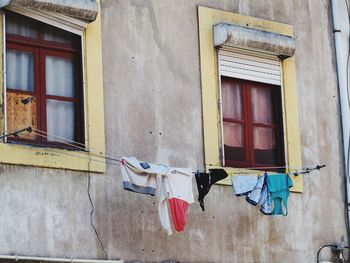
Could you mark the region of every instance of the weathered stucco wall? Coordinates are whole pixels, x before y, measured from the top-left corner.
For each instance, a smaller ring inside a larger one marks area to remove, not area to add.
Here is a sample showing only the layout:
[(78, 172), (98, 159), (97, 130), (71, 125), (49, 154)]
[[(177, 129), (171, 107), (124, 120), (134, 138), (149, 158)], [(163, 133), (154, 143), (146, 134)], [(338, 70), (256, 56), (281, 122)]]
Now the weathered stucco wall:
[[(91, 174), (91, 192), (96, 210), (94, 220), (109, 257), (152, 262), (170, 259), (186, 262), (315, 262), (316, 252), (321, 245), (346, 240), (344, 217), (344, 196), (340, 124), (330, 8), (328, 1), (248, 0), (233, 1), (143, 0), (103, 0), (102, 4), (104, 79), (106, 138), (106, 150), (111, 156), (134, 155), (141, 159), (186, 167), (203, 167), (203, 142), (197, 11), (197, 4), (294, 25), (296, 44), (296, 58), (303, 162), (306, 166), (324, 162), (328, 166), (320, 172), (305, 176), (303, 194), (291, 194), (288, 217), (266, 217), (243, 199), (234, 197), (231, 186), (214, 186), (206, 199), (206, 212), (202, 212), (197, 203), (191, 206), (185, 233), (168, 237), (162, 229), (158, 218), (157, 199), (130, 193), (122, 190), (118, 166), (108, 165), (106, 175)], [(87, 173), (1, 165), (0, 170), (0, 254), (14, 253), (30, 255), (93, 258), (104, 258), (90, 224), (90, 207), (87, 195)]]

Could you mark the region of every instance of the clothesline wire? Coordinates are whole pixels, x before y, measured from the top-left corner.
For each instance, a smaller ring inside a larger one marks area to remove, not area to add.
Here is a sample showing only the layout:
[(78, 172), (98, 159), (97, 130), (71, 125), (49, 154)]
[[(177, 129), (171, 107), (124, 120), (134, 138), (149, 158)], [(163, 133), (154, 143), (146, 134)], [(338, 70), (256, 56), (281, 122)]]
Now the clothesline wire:
[[(91, 153), (90, 149), (93, 149), (99, 152), (100, 153), (95, 153), (93, 154), (101, 158), (109, 159), (115, 161), (121, 162), (121, 160), (117, 158), (111, 157), (113, 156), (103, 155), (101, 149), (90, 147), (87, 148), (85, 144), (75, 141), (59, 136), (39, 130), (34, 128), (33, 130), (35, 134), (41, 137), (46, 138), (49, 136), (60, 139), (61, 140), (56, 140), (56, 141), (66, 145), (69, 146), (73, 147), (77, 149), (82, 149), (80, 150), (86, 151)], [(75, 144), (67, 143), (70, 142), (74, 143)], [(45, 134), (47, 135), (42, 135)], [(80, 145), (82, 146), (77, 146)]]
[[(24, 129), (16, 131), (12, 133), (6, 134), (0, 137), (1, 138), (10, 136), (14, 136), (18, 137), (20, 132), (26, 139), (34, 139), (28, 134), (23, 134), (23, 132), (33, 133), (40, 137), (47, 138), (47, 136), (58, 138), (61, 140), (54, 140), (57, 142), (71, 147), (77, 149), (82, 150), (78, 155), (70, 153), (59, 151), (55, 151), (55, 149), (50, 149), (51, 151), (75, 157), (112, 165), (118, 165), (121, 163), (121, 159), (115, 157), (102, 154), (102, 151), (99, 151), (100, 153), (91, 152), (88, 148), (77, 145), (85, 145), (85, 144), (62, 137), (54, 134), (39, 130), (34, 128), (29, 127)], [(285, 166), (263, 167), (245, 167), (241, 169), (263, 170), (258, 172), (261, 173), (265, 169), (285, 169), (289, 171), (295, 171), (294, 174), (296, 175), (308, 173), (315, 170), (319, 170), (326, 165), (318, 165), (312, 168), (305, 167), (297, 168)], [(231, 174), (253, 174), (257, 171), (242, 171), (238, 170), (236, 171), (228, 172)], [(207, 164), (208, 166), (217, 167), (217, 165)], [(86, 155), (88, 157), (80, 156), (82, 155)], [(105, 160), (96, 159), (96, 158), (100, 158)], [(108, 161), (114, 161), (118, 163), (116, 163)], [(67, 143), (71, 141), (73, 143)], [(89, 147), (91, 149), (94, 147)], [(92, 157), (97, 157), (93, 159)], [(195, 169), (194, 173), (197, 171)], [(99, 150), (95, 148), (94, 149)]]
[[(55, 148), (50, 148), (48, 151), (73, 157), (89, 160), (96, 162), (108, 164), (112, 165), (119, 166), (119, 163), (115, 163), (104, 160), (102, 160), (96, 159), (90, 156), (89, 155), (87, 152), (80, 152), (76, 154), (72, 154), (74, 153), (73, 151), (69, 152), (65, 151), (60, 151), (53, 149)], [(28, 135), (22, 135), (27, 139), (31, 139), (33, 138)], [(81, 155), (86, 155), (86, 157), (84, 156)], [(98, 157), (101, 158), (103, 157)], [(80, 155), (77, 155), (78, 154)]]
[[(288, 170), (296, 170), (294, 171), (302, 170), (311, 171), (311, 169), (316, 170), (313, 168), (301, 168), (295, 169), (284, 166), (279, 166), (277, 167), (258, 167), (244, 168), (247, 169), (274, 169), (285, 168)], [(120, 162), (121, 162), (121, 160), (116, 158), (107, 156), (108, 155), (97, 154), (90, 152), (90, 155), (92, 155), (99, 158), (104, 158), (115, 161)], [(84, 150), (86, 150), (86, 148), (74, 145), (74, 144), (67, 143), (62, 141), (57, 141), (59, 142), (69, 146)], [(46, 136), (36, 132), (33, 132), (37, 135), (41, 137), (45, 137), (46, 139)], [(319, 170), (319, 168), (324, 168), (320, 166), (316, 166), (316, 169)], [(237, 171), (237, 173), (243, 173), (245, 172), (240, 171), (240, 172)], [(247, 171), (246, 173), (252, 173), (252, 171)], [(48, 136), (57, 137), (54, 135), (50, 135)]]
[[(315, 168), (294, 168), (286, 166), (273, 166), (269, 167), (263, 166), (261, 167), (247, 167), (244, 169), (284, 169), (297, 171), (300, 170), (310, 170)], [(73, 142), (76, 144), (84, 145), (84, 144), (74, 141), (52, 134), (47, 133), (47, 132), (36, 129), (33, 130), (43, 133), (44, 133), (50, 136), (59, 138), (65, 140)], [(93, 154), (96, 156), (100, 158), (104, 158), (116, 161), (121, 162), (121, 160), (107, 155), (103, 155), (100, 153), (98, 154)], [(59, 141), (60, 142), (70, 146), (84, 150), (86, 150), (86, 148), (84, 147), (80, 147), (76, 145), (63, 142)], [(319, 170), (319, 169), (325, 167), (323, 166), (316, 166), (316, 169)], [(36, 134), (38, 135), (45, 138), (47, 137), (37, 133)], [(207, 166), (216, 166), (210, 164)], [(252, 173), (248, 171), (247, 171), (247, 173)], [(241, 173), (243, 172), (238, 172)]]
[[(65, 145), (78, 149), (82, 150), (81, 154), (85, 154), (87, 155), (96, 157), (108, 160), (116, 161), (117, 162), (121, 162), (121, 160), (116, 158), (101, 154), (102, 153), (94, 153), (90, 151), (86, 148), (82, 147), (72, 144), (63, 141), (57, 140), (55, 141)], [(48, 136), (43, 135), (39, 133), (34, 132), (34, 134), (40, 137), (46, 138)]]

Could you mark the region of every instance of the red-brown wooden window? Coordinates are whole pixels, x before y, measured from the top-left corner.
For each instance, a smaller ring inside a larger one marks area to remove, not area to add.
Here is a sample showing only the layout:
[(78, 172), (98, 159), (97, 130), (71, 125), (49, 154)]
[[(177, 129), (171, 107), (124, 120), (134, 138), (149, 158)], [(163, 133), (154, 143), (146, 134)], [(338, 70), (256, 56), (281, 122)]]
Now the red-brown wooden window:
[(281, 92), (279, 86), (225, 77), (221, 77), (222, 106), (223, 128), (223, 137), (225, 166), (236, 167), (275, 167), (284, 165), (283, 125), (282, 118)]
[(6, 15), (6, 76), (7, 128), (9, 132), (31, 126), (37, 130), (42, 131), (41, 136), (33, 134), (10, 139), (10, 141), (30, 143), (49, 146), (65, 146), (60, 142), (63, 138), (73, 141), (84, 142), (82, 84), (81, 41), (79, 36), (9, 11)]

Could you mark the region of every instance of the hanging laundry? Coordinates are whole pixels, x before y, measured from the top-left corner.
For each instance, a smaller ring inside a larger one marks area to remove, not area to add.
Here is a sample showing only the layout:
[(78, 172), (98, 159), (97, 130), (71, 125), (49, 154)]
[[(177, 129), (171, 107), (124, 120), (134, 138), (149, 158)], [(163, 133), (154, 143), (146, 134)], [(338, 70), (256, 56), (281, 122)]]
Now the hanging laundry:
[(247, 175), (243, 176), (234, 176), (232, 179), (232, 185), (236, 196), (240, 196), (245, 195), (247, 201), (251, 204), (255, 206), (260, 204), (260, 211), (264, 214), (269, 216), (272, 212), (272, 203), (269, 190), (268, 192), (267, 178), (267, 174), (265, 172), (264, 176)]
[(159, 208), (159, 214), (162, 225), (170, 236), (173, 232), (171, 227), (168, 204), (169, 201), (170, 211), (173, 221), (173, 225), (176, 231), (180, 232), (184, 230), (186, 223), (187, 216), (187, 212), (189, 205), (194, 202), (194, 198), (192, 188), (192, 183), (193, 175), (191, 169), (181, 168), (170, 168), (169, 172), (161, 177), (160, 197)]
[(260, 210), (263, 214), (267, 215), (271, 215), (272, 213), (272, 202), (270, 192), (268, 191), (267, 178), (267, 173), (265, 173), (263, 177), (264, 177), (264, 181), (262, 189), (260, 194), (260, 198), (258, 203), (260, 206)]
[(253, 190), (247, 194), (246, 200), (253, 205), (257, 205), (261, 197), (261, 194), (264, 182), (265, 177), (263, 176), (259, 176), (255, 186)]
[(244, 176), (235, 176), (231, 178), (232, 182), (233, 189), (236, 196), (240, 196), (245, 195), (252, 191), (255, 187), (258, 181), (258, 176), (256, 175), (246, 175)]
[(177, 198), (171, 198), (168, 200), (169, 204), (173, 221), (173, 225), (176, 231), (179, 232), (183, 231), (185, 227), (186, 223), (187, 216), (187, 212), (189, 205), (190, 204), (185, 201)]
[(210, 168), (209, 173), (199, 173), (197, 170), (196, 176), (195, 176), (199, 195), (198, 200), (202, 209), (202, 211), (205, 211), (204, 202), (204, 198), (208, 193), (212, 185), (219, 181), (224, 179), (228, 176), (227, 172), (223, 169), (211, 169)]
[[(293, 187), (293, 183), (291, 179), (288, 174), (280, 173), (281, 174), (268, 175), (267, 178), (268, 191), (270, 192), (271, 198), (273, 202), (274, 208), (272, 212), (272, 215), (280, 215), (287, 216), (288, 212), (288, 198), (290, 193), (289, 188)], [(284, 205), (284, 210), (283, 208)]]
[[(173, 233), (172, 228), (172, 224), (175, 231), (180, 232), (184, 230), (186, 223), (188, 207), (194, 200), (192, 188), (192, 183), (193, 175), (191, 169), (183, 168), (173, 168), (160, 164), (156, 164), (140, 161), (134, 157), (122, 157), (121, 170), (123, 181), (123, 188), (126, 190), (138, 193), (147, 194), (154, 196), (158, 187), (160, 189), (159, 214), (160, 220), (162, 225), (170, 236)], [(160, 186), (156, 183), (160, 181)], [(160, 180), (156, 179), (160, 176)]]
[(123, 188), (126, 190), (132, 191), (137, 193), (146, 194), (153, 196), (155, 195), (156, 187), (156, 180), (157, 174), (166, 174), (169, 169), (166, 165), (151, 164), (147, 163), (145, 166), (145, 162), (141, 162), (134, 157), (122, 157), (121, 167), (121, 171), (123, 182)]

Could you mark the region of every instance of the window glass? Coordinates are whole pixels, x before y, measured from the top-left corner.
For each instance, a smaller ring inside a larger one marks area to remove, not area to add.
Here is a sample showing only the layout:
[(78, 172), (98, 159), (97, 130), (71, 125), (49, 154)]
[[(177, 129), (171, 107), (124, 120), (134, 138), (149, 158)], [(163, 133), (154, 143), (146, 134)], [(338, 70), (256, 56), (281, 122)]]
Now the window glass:
[(49, 25), (45, 25), (43, 35), (43, 40), (60, 43), (67, 44), (73, 44), (74, 37), (72, 34), (68, 33), (65, 31), (54, 27)]
[(223, 125), (224, 131), (223, 130), (224, 136), (224, 149), (225, 159), (227, 160), (244, 161), (245, 159), (244, 138), (243, 128), (241, 124), (226, 122), (225, 121)]
[(253, 129), (254, 147), (255, 163), (266, 164), (277, 164), (278, 160), (278, 154), (277, 149), (275, 132), (274, 130), (270, 128), (258, 127), (254, 127)]
[(46, 56), (45, 60), (46, 70), (46, 94), (51, 95), (69, 97), (75, 97), (75, 84), (74, 63), (72, 59), (68, 58), (59, 57), (51, 56)]
[[(7, 91), (6, 95), (7, 111), (7, 128), (8, 132), (12, 132), (18, 130), (29, 127), (37, 129), (37, 104), (36, 100), (34, 96), (30, 96), (26, 94), (21, 94), (17, 92)], [(32, 133), (27, 135), (25, 139), (35, 139), (34, 133)]]
[(280, 123), (281, 114), (280, 93), (278, 87), (276, 86), (249, 81), (225, 77), (221, 78), (222, 99), (223, 131), (223, 137), (225, 164), (228, 166), (249, 167), (282, 165), (284, 152), (282, 142), (279, 138), (283, 138), (283, 129)]
[(9, 12), (6, 16), (6, 33), (25, 37), (34, 38), (38, 38), (37, 26), (33, 20), (24, 16), (20, 15), (14, 15), (10, 13)]
[[(76, 94), (81, 94), (82, 81), (81, 71), (82, 66), (81, 55), (81, 41), (80, 37), (71, 33), (22, 16), (12, 12), (6, 12), (7, 30), (6, 40), (7, 52), (7, 87), (7, 122), (8, 130), (15, 129), (22, 129), (30, 126), (42, 132), (46, 136), (37, 136), (33, 133), (32, 137), (9, 138), (9, 141), (20, 141), (40, 144), (45, 146), (49, 144), (60, 147), (67, 147), (62, 144), (62, 140), (51, 135), (56, 135), (71, 140), (84, 142), (84, 115), (81, 98)], [(35, 36), (37, 39), (28, 39)]]
[(66, 101), (62, 101), (47, 99), (47, 125), (48, 141), (54, 141), (58, 139), (51, 135), (59, 136), (69, 140), (75, 140), (75, 103)]
[(263, 87), (264, 88), (258, 87), (252, 87), (251, 90), (252, 112), (252, 121), (256, 123), (267, 123), (272, 124), (276, 121), (274, 119), (273, 108), (274, 104), (273, 103), (273, 91), (271, 88)]
[(238, 83), (235, 83), (231, 81), (228, 80), (230, 79), (223, 78), (221, 83), (222, 89), (222, 103), (223, 117), (225, 118), (229, 118), (238, 120), (242, 120), (243, 119), (242, 108), (242, 89)]
[(9, 88), (26, 91), (34, 91), (34, 57), (32, 53), (17, 50), (7, 49), (6, 59), (7, 77), (7, 87)]

